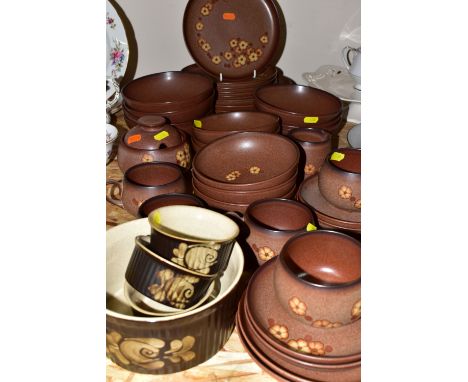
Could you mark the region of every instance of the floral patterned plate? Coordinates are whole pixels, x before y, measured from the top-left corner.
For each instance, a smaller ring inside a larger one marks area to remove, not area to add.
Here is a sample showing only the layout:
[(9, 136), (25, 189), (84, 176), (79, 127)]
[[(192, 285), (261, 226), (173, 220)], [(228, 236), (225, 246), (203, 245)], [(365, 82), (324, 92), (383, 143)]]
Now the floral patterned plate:
[(114, 78), (118, 84), (125, 74), (128, 62), (129, 55), (129, 51), (126, 33), (122, 22), (117, 12), (109, 0), (107, 0), (106, 3), (106, 80), (106, 95), (108, 100), (117, 90), (110, 79)]

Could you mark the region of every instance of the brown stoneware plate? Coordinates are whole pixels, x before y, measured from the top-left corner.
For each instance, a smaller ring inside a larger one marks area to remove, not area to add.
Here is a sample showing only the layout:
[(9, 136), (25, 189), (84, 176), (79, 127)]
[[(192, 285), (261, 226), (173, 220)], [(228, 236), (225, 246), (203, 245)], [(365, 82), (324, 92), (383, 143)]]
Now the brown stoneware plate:
[(275, 58), (280, 40), (280, 14), (273, 0), (189, 0), (184, 13), (183, 28), (185, 42), (190, 53), (195, 62), (207, 72), (218, 78), (221, 72), (224, 78), (246, 78), (253, 75), (254, 70), (260, 72)]
[[(260, 328), (262, 332), (281, 341), (287, 346), (294, 350), (301, 339), (306, 341), (316, 355), (325, 356), (345, 356), (360, 353), (361, 349), (361, 319), (350, 324), (330, 329), (317, 328), (312, 326), (312, 320), (308, 320), (305, 314), (304, 322), (294, 319), (286, 312), (277, 299), (273, 285), (274, 269), (278, 260), (274, 258), (260, 267), (251, 278), (246, 295), (246, 304), (253, 320)], [(270, 302), (265, 305), (265, 301)]]
[(352, 230), (360, 230), (361, 224), (361, 215), (360, 211), (351, 211), (340, 209), (329, 203), (321, 194), (318, 185), (318, 174), (305, 179), (300, 186), (298, 193), (298, 199), (302, 202), (310, 206), (317, 213), (318, 217), (323, 219), (328, 222), (337, 224), (343, 228), (348, 228)]
[[(242, 132), (217, 139), (199, 151), (195, 156), (193, 164), (195, 175), (203, 182), (214, 187), (230, 190), (258, 190), (280, 184), (291, 177), (297, 170), (299, 158), (299, 150), (293, 141), (280, 135), (261, 132)], [(220, 157), (223, 160), (215, 160)]]

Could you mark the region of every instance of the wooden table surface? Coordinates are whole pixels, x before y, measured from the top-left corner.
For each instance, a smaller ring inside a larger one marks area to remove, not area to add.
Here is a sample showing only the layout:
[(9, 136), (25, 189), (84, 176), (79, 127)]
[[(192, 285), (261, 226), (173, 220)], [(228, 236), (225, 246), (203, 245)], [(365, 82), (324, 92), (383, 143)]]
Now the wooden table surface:
[[(134, 373), (120, 367), (107, 358), (106, 377), (107, 382), (172, 382), (209, 381), (226, 382), (230, 381), (243, 382), (275, 382), (276, 380), (270, 376), (258, 366), (254, 362), (244, 350), (236, 329), (235, 329), (229, 340), (221, 351), (204, 363), (185, 371), (168, 375), (155, 375)], [(106, 229), (131, 220), (136, 219), (122, 208), (106, 203)], [(123, 178), (115, 157), (107, 166), (106, 175), (108, 179), (119, 180)], [(120, 110), (113, 118), (112, 122), (119, 130), (119, 137), (128, 130)], [(349, 146), (346, 137), (349, 130), (354, 124), (348, 122), (339, 133), (338, 147), (344, 147)]]

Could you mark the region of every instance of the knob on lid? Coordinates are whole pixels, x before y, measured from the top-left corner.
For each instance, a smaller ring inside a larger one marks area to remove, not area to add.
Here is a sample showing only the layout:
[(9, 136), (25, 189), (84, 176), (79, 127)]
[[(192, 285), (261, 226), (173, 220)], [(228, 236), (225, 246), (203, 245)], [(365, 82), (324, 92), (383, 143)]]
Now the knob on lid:
[(182, 137), (179, 131), (174, 127), (167, 123), (166, 119), (163, 117), (155, 115), (146, 115), (138, 119), (137, 125), (127, 132), (124, 138), (124, 143), (132, 148), (138, 149), (151, 150), (167, 148), (179, 145), (182, 141)]

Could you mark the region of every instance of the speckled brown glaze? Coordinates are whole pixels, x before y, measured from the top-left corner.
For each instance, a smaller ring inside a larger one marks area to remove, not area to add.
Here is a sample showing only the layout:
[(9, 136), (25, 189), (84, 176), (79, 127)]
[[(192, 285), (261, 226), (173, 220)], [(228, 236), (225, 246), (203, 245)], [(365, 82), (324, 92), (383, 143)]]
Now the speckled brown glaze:
[(124, 173), (124, 177), (121, 184), (114, 180), (108, 180), (107, 183), (117, 185), (120, 191), (120, 200), (114, 198), (112, 194), (106, 195), (106, 199), (113, 204), (118, 204), (134, 216), (138, 216), (138, 210), (141, 204), (148, 199), (155, 196), (172, 192), (185, 193), (188, 189), (187, 184), (182, 171), (182, 168), (173, 163), (159, 162), (152, 162), (148, 163), (141, 163), (130, 168)]
[(189, 369), (209, 359), (223, 347), (232, 333), (237, 305), (241, 294), (245, 287), (245, 281), (242, 277), (244, 263), (242, 251), (237, 247), (221, 280), (220, 290), (203, 305), (187, 313), (169, 317), (138, 317), (134, 315), (123, 294), (124, 273), (132, 252), (135, 236), (149, 234), (149, 225), (146, 219), (139, 219), (115, 227), (107, 231), (106, 243), (107, 247), (106, 310), (106, 352), (108, 357), (119, 366), (136, 373), (151, 374), (169, 374)]
[[(361, 207), (361, 149), (341, 148), (336, 150), (327, 157), (318, 176), (318, 185), (321, 195), (331, 204), (340, 209), (351, 211), (360, 211)], [(341, 160), (333, 158), (339, 155), (343, 157)]]
[[(278, 185), (291, 178), (297, 170), (299, 158), (299, 149), (290, 139), (274, 134), (259, 132), (244, 132), (223, 137), (206, 146), (196, 154), (193, 164), (193, 173), (203, 182), (214, 187), (228, 190), (247, 191), (259, 190)], [(233, 180), (227, 176), (235, 170), (241, 174)], [(260, 173), (252, 173), (248, 170), (253, 166), (260, 167)], [(223, 161), (216, 161), (212, 158), (223, 158)]]
[(360, 279), (361, 273), (361, 261), (360, 242), (344, 234), (332, 231), (320, 230), (298, 235), (290, 239), (283, 247), (275, 267), (275, 278), (274, 285), (278, 300), (284, 309), (296, 320), (313, 322), (325, 320), (332, 323), (338, 323), (342, 326), (351, 323), (354, 319), (350, 313), (354, 304), (360, 299), (361, 287)]
[(257, 131), (271, 133), (276, 133), (279, 129), (279, 117), (270, 114), (258, 112), (229, 112), (231, 113), (215, 114), (202, 118), (198, 124), (197, 128), (194, 123), (192, 130), (192, 135), (199, 141), (205, 144), (209, 143), (216, 139), (227, 135), (245, 131)]
[(183, 25), (184, 37), (188, 49), (195, 62), (207, 72), (217, 77), (221, 72), (225, 78), (242, 78), (251, 77), (254, 70), (261, 71), (275, 58), (279, 46), (281, 29), (279, 12), (276, 3), (270, 0), (250, 0), (228, 1), (206, 0), (190, 0), (185, 9)]
[(292, 200), (272, 198), (274, 199), (264, 199), (258, 200), (249, 205), (244, 215), (244, 220), (250, 230), (247, 241), (256, 255), (257, 260), (260, 265), (264, 263), (274, 256), (277, 256), (288, 239), (297, 234), (305, 231), (309, 223), (315, 226), (315, 221), (311, 210), (306, 206), (298, 202)]
[(174, 163), (185, 168), (190, 168), (191, 164), (191, 150), (185, 133), (165, 123), (164, 118), (157, 116), (146, 116), (138, 119), (138, 124), (123, 136), (119, 144), (117, 158), (120, 169), (124, 172), (133, 166), (145, 162), (154, 162), (156, 161)]
[(122, 96), (125, 103), (132, 109), (142, 112), (170, 112), (176, 110), (181, 110), (195, 105), (206, 99), (212, 95), (214, 90), (214, 82), (205, 76), (197, 74), (178, 71), (172, 71), (152, 74), (132, 80), (122, 88)]
[(300, 162), (300, 166), (304, 175), (305, 179), (319, 172), (321, 167), (332, 148), (332, 137), (330, 133), (325, 130), (317, 128), (298, 128), (290, 131), (288, 137), (294, 140), (299, 146), (302, 154)]
[[(333, 329), (314, 328), (308, 320), (297, 320), (290, 315), (278, 300), (276, 288), (273, 286), (276, 281), (275, 269), (279, 259), (278, 257), (261, 266), (252, 277), (246, 292), (245, 306), (250, 316), (249, 320), (253, 323), (262, 337), (267, 337), (276, 343), (279, 349), (283, 347), (293, 351), (286, 354), (296, 355), (301, 359), (312, 363), (337, 364), (356, 361), (361, 350), (361, 320), (354, 321), (348, 325), (344, 325)], [(289, 340), (305, 339), (309, 342), (319, 342), (323, 344), (323, 348), (318, 348), (310, 353), (306, 353), (288, 345)], [(283, 284), (282, 288), (287, 291), (291, 285)]]

